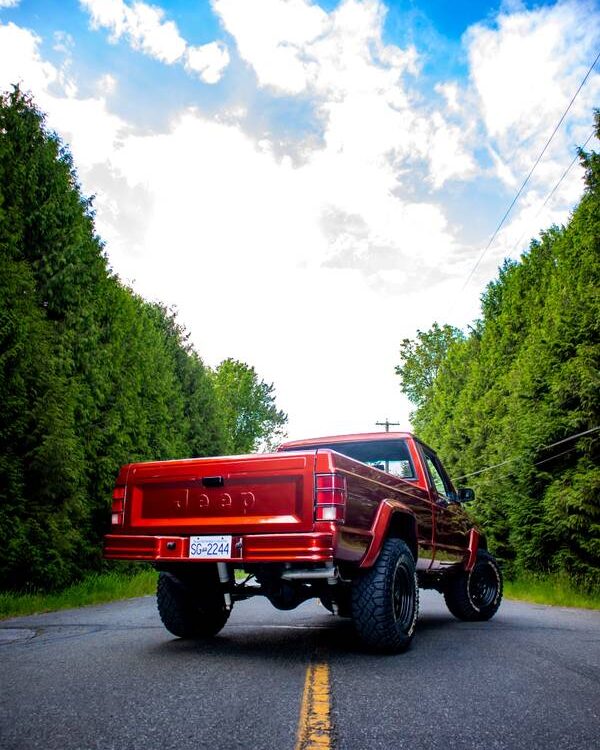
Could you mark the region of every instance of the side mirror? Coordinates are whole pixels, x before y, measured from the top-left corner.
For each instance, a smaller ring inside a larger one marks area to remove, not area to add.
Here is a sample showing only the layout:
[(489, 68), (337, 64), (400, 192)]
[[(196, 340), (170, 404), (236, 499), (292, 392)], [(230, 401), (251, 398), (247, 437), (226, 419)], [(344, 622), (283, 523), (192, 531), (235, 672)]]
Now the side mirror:
[(475, 493), (473, 489), (469, 488), (459, 488), (457, 493), (459, 502), (464, 503), (472, 501), (475, 499)]

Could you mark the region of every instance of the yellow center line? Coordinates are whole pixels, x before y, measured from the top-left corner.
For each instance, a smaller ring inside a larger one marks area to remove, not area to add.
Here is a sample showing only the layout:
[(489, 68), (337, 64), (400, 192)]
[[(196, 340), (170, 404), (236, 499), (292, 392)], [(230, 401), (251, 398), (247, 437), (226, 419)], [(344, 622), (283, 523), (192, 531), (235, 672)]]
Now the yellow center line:
[(299, 723), (296, 750), (332, 750), (331, 699), (330, 674), (329, 665), (322, 660), (308, 665), (307, 669)]

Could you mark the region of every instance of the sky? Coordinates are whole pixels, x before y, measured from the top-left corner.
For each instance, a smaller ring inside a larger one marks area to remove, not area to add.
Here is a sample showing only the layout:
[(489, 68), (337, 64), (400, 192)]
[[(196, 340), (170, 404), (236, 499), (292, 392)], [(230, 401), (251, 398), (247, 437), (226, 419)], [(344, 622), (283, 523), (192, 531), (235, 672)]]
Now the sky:
[(0, 89), (19, 83), (47, 115), (47, 123), (71, 149), (84, 195), (95, 195), (96, 226), (113, 271), (143, 297), (175, 307), (199, 354), (210, 367), (231, 356), (253, 365), (262, 379), (275, 385), (278, 406), (287, 412), (290, 439), (382, 429), (374, 423), (388, 419), (408, 429), (410, 409), (395, 372), (401, 340), (440, 322), (466, 329), (480, 314), (480, 296), (505, 257), (518, 258), (541, 229), (567, 221), (583, 190), (582, 170), (576, 163), (544, 206), (545, 200), (592, 131), (593, 109), (600, 105), (600, 62), (588, 78), (500, 232), (473, 272), (478, 258), (600, 50), (600, 8), (596, 0), (564, 0), (560, 2), (401, 0), (156, 0), (0, 0)]

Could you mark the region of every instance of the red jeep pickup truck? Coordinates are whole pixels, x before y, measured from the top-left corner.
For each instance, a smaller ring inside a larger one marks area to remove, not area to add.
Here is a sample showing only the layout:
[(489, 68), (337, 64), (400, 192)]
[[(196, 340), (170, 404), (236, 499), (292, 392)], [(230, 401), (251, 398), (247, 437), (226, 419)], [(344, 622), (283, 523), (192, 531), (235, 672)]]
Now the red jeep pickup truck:
[(434, 451), (410, 433), (374, 433), (321, 438), (283, 443), (276, 453), (130, 464), (121, 468), (113, 495), (111, 533), (105, 537), (104, 556), (110, 559), (150, 561), (160, 570), (157, 595), (159, 613), (166, 628), (177, 637), (212, 637), (225, 625), (234, 602), (264, 594), (276, 608), (288, 610), (315, 596), (333, 613), (352, 618), (358, 635), (367, 646), (389, 652), (406, 650), (413, 636), (418, 614), (418, 586), (441, 591), (452, 614), (463, 620), (487, 620), (496, 613), (502, 597), (502, 574), (494, 557), (487, 552), (485, 538), (463, 510), (462, 503), (473, 498), (472, 489), (455, 489)]

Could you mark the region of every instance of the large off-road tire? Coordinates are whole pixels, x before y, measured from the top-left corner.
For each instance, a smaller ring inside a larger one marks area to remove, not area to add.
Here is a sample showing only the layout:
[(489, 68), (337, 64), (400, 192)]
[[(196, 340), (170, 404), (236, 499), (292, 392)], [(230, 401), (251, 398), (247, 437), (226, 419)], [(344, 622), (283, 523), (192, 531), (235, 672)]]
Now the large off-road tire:
[(498, 564), (494, 557), (486, 551), (480, 550), (477, 555), (476, 563), (471, 571), (462, 571), (449, 579), (444, 590), (444, 597), (449, 610), (458, 619), (469, 621), (483, 621), (488, 620), (496, 613), (502, 600), (503, 584), (502, 574)]
[(222, 629), (229, 617), (229, 611), (225, 606), (223, 591), (217, 580), (202, 578), (196, 582), (192, 577), (184, 581), (169, 572), (160, 572), (157, 589), (157, 602), (159, 614), (164, 625), (173, 635), (183, 638), (205, 638), (212, 637)]
[(375, 565), (364, 573), (354, 581), (352, 593), (352, 614), (356, 631), (363, 642), (368, 646), (379, 651), (398, 653), (407, 649), (414, 635), (418, 614), (418, 589), (414, 559), (410, 550), (404, 541), (392, 538), (385, 541)]

